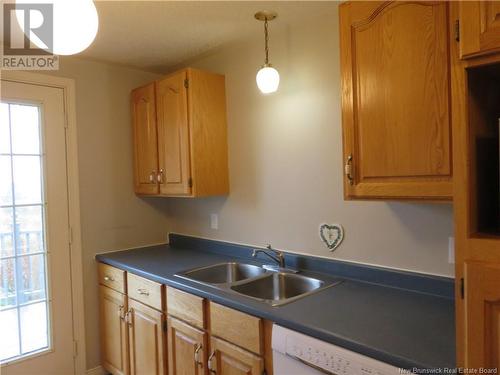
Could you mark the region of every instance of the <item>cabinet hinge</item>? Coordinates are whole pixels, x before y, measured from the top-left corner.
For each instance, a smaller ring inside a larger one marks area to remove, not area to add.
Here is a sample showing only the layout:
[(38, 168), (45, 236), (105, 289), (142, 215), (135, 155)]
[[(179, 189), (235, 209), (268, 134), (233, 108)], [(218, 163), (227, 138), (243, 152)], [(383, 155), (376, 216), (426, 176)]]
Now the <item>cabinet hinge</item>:
[(168, 328), (167, 321), (164, 321), (163, 324), (163, 331), (166, 332), (168, 331)]
[(460, 24), (459, 20), (456, 20), (454, 26), (455, 39), (458, 43), (460, 40)]
[(73, 229), (70, 225), (69, 230), (69, 245), (72, 245), (73, 241)]
[(464, 278), (461, 278), (460, 281), (460, 293), (461, 299), (464, 299), (465, 291)]
[(77, 342), (75, 339), (73, 342), (73, 357), (76, 358), (78, 354), (78, 347)]
[(188, 187), (192, 188), (193, 184), (193, 180), (191, 176), (188, 180)]
[(187, 78), (185, 79), (184, 80), (184, 87), (187, 89), (189, 86), (189, 79)]

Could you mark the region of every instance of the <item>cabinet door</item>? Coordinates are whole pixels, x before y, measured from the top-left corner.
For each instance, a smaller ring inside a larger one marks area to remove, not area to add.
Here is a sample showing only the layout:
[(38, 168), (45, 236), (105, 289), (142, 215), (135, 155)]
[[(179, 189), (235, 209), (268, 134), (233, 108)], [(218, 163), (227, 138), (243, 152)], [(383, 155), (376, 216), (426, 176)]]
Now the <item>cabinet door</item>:
[(186, 71), (182, 71), (158, 81), (156, 87), (159, 155), (160, 177), (160, 193), (168, 195), (189, 195), (191, 190), (190, 187), (189, 140), (188, 117), (186, 78), (187, 80)]
[(262, 357), (253, 354), (225, 341), (211, 337), (211, 354), (208, 362), (208, 366), (210, 370), (218, 375), (262, 375), (264, 368), (264, 361)]
[(342, 81), (342, 113), (344, 144), (345, 179), (344, 190), (346, 198), (451, 199), (452, 188), (451, 179), (450, 112), (448, 32), (447, 2), (376, 2), (362, 1), (345, 3), (340, 6), (341, 57)]
[(465, 275), (466, 321), (466, 347), (467, 349), (465, 366), (469, 368), (479, 368), (483, 367), (492, 368), (500, 367), (500, 264), (474, 263), (466, 263)]
[(164, 375), (167, 373), (166, 364), (166, 342), (163, 328), (165, 319), (164, 314), (129, 298), (128, 301), (129, 306), (127, 319), (129, 328), (130, 370), (131, 375)]
[(114, 375), (121, 375), (128, 374), (128, 351), (127, 332), (125, 320), (126, 304), (126, 297), (122, 294), (104, 286), (99, 286), (100, 296), (100, 312), (101, 334), (101, 344), (102, 366), (106, 370)]
[(207, 333), (192, 327), (174, 318), (168, 317), (168, 341), (169, 375), (201, 375), (206, 374), (206, 357)]
[(460, 53), (462, 58), (466, 58), (493, 52), (500, 51), (500, 1), (464, 1), (460, 3)]
[(154, 82), (146, 86), (138, 88), (132, 91), (131, 99), (134, 145), (134, 186), (136, 194), (158, 194), (158, 174), (158, 152), (157, 135)]

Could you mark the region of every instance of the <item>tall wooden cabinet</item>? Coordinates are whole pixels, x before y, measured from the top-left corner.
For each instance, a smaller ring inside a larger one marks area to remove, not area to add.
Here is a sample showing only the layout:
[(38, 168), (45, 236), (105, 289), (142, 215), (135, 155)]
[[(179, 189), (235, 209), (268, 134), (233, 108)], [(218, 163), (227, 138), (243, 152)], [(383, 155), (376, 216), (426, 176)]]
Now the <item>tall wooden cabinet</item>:
[(134, 142), (134, 184), (136, 194), (143, 195), (195, 197), (229, 194), (228, 168), (225, 81), (224, 76), (195, 69), (187, 68), (171, 74), (148, 85), (136, 89), (132, 92), (131, 99)]
[(459, 27), (458, 38), (452, 37), (450, 41), (453, 140), (454, 191), (455, 244), (456, 248), (456, 289), (457, 365), (466, 368), (500, 368), (500, 172), (499, 147), (500, 131), (500, 35), (498, 2), (488, 1), (450, 2), (450, 30)]
[(346, 199), (419, 199), (446, 200), (452, 198), (451, 131), (449, 82), (450, 78), (448, 45), (449, 39), (448, 2), (413, 1), (409, 2), (351, 1), (340, 5), (340, 27), (342, 87), (342, 114), (345, 176), (344, 183), (344, 194)]

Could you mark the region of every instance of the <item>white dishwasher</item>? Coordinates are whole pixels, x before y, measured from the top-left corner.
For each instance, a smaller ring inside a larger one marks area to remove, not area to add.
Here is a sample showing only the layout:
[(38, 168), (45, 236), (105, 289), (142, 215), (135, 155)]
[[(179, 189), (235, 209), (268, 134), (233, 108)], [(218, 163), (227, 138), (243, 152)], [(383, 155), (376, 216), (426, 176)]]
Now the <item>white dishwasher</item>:
[(369, 357), (359, 354), (282, 327), (275, 324), (272, 331), (273, 367), (274, 375), (318, 375), (322, 374), (343, 375), (386, 375), (401, 374), (400, 370), (397, 368)]

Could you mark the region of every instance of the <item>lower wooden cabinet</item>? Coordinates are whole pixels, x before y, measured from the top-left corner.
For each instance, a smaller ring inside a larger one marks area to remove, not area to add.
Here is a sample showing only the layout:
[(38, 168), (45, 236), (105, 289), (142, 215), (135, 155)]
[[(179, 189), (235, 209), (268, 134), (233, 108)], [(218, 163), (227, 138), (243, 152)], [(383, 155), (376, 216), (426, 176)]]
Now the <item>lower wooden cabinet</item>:
[(264, 359), (248, 351), (242, 349), (232, 344), (217, 338), (212, 337), (210, 341), (211, 354), (208, 360), (208, 366), (210, 371), (219, 375), (261, 375), (264, 370)]
[(126, 296), (110, 288), (101, 285), (99, 286), (100, 298), (101, 341), (102, 365), (105, 370), (115, 375), (124, 375), (128, 374), (128, 365), (129, 361), (128, 354), (128, 338), (125, 317), (127, 306)]
[(164, 334), (165, 320), (165, 315), (161, 312), (128, 298), (128, 304), (127, 321), (128, 327), (130, 362), (130, 375), (163, 375), (167, 373), (166, 366), (166, 339)]
[(206, 361), (207, 349), (207, 333), (201, 330), (195, 328), (174, 318), (168, 317), (168, 353), (169, 375), (199, 375), (206, 374), (207, 370)]
[(466, 309), (466, 332), (468, 347), (466, 358), (466, 366), (469, 368), (498, 368), (500, 365), (500, 264), (472, 262), (468, 262), (465, 267), (466, 291), (465, 289)]

